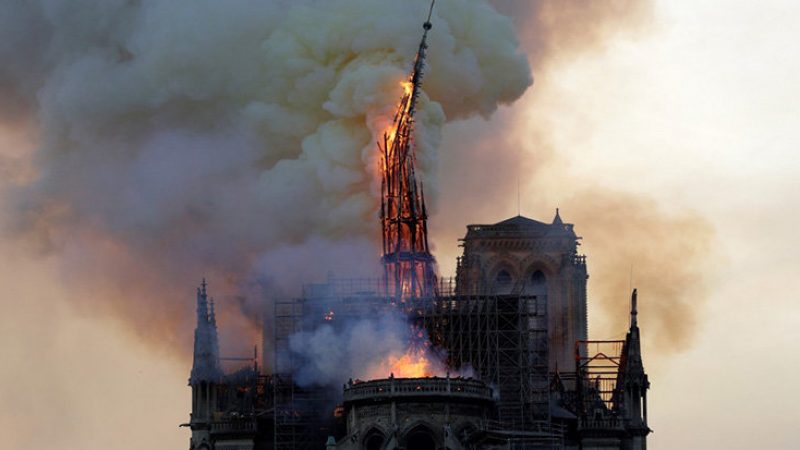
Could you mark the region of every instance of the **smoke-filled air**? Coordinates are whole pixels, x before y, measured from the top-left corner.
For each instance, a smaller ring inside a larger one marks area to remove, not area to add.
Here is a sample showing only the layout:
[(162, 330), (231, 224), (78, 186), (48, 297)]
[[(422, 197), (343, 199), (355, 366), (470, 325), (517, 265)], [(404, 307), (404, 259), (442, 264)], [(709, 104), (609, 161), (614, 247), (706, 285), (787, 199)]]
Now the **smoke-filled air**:
[[(331, 273), (339, 277), (372, 275), (378, 263), (380, 231), (377, 217), (380, 195), (377, 141), (392, 118), (417, 47), (430, 3), (426, 0), (391, 2), (362, 0), (304, 1), (99, 1), (64, 2), (10, 0), (0, 16), (0, 121), (5, 132), (0, 165), (4, 233), (23, 245), (26, 252), (54, 258), (76, 305), (88, 312), (118, 318), (141, 336), (168, 342), (186, 356), (192, 324), (192, 288), (206, 275), (220, 311), (223, 352), (258, 341), (260, 313), (269, 297), (297, 294), (303, 282), (321, 281)], [(684, 348), (692, 335), (695, 311), (706, 296), (703, 272), (712, 234), (710, 225), (690, 211), (669, 211), (650, 198), (598, 184), (569, 172), (570, 158), (582, 150), (559, 147), (559, 133), (565, 133), (555, 69), (589, 51), (600, 51), (610, 36), (640, 31), (649, 19), (650, 2), (612, 1), (526, 2), (439, 0), (433, 14), (426, 71), (416, 118), (418, 171), (431, 211), (432, 245), (446, 276), (451, 274), (456, 242), (466, 223), (498, 221), (512, 214), (519, 179), (526, 213), (546, 220), (556, 205), (582, 236), (589, 259), (591, 316), (603, 325), (590, 334), (618, 332), (624, 318), (632, 266), (645, 303), (653, 302), (653, 314), (643, 313), (650, 340), (667, 349)], [(521, 102), (528, 114), (492, 113), (523, 96)], [(591, 136), (591, 127), (570, 127), (571, 136)], [(664, 270), (678, 257), (684, 264)], [(534, 70), (538, 87), (530, 90)]]
[[(609, 105), (595, 100), (594, 88), (578, 84), (569, 76), (572, 66), (606, 51), (610, 42), (636, 41), (651, 31), (653, 2), (633, 0), (582, 0), (509, 2), (498, 0), (492, 3), (499, 11), (512, 17), (537, 82), (512, 108), (503, 108), (489, 121), (478, 118), (455, 122), (446, 128), (439, 154), (448, 165), (440, 171), (441, 201), (430, 222), (441, 265), (452, 267), (458, 251), (456, 240), (464, 235), (466, 223), (492, 223), (520, 213), (538, 220), (550, 221), (559, 206), (563, 220), (575, 224), (576, 231), (583, 239), (579, 251), (588, 255), (589, 335), (594, 338), (620, 338), (628, 319), (630, 287), (638, 287), (642, 304), (641, 318), (646, 329), (644, 340), (664, 354), (687, 349), (698, 331), (701, 315), (709, 295), (708, 286), (721, 259), (714, 251), (714, 228), (702, 214), (654, 198), (641, 190), (611, 180), (603, 170), (605, 148), (594, 143), (595, 133), (603, 125), (590, 120), (610, 114)], [(595, 74), (598, 86), (612, 88), (621, 81), (600, 68)], [(625, 146), (624, 151), (633, 159), (646, 152), (640, 146)], [(622, 128), (610, 145), (620, 147), (630, 129)], [(635, 180), (641, 175), (631, 166), (626, 172)]]
[[(65, 2), (12, 0), (0, 18), (0, 86), (3, 98), (0, 117), (33, 129), (30, 145), (4, 153), (3, 170), (17, 174), (9, 185), (5, 229), (21, 238), (30, 251), (56, 255), (78, 303), (98, 313), (118, 316), (143, 335), (187, 345), (192, 323), (192, 288), (204, 274), (211, 280), (225, 331), (249, 324), (268, 293), (293, 294), (303, 282), (319, 280), (332, 270), (339, 276), (369, 273), (379, 258), (377, 210), (380, 198), (376, 141), (390, 120), (415, 54), (429, 1), (380, 2), (364, 0), (304, 1), (99, 1)], [(428, 196), (436, 197), (437, 150), (446, 121), (491, 113), (500, 105), (516, 100), (533, 82), (526, 56), (519, 50), (511, 21), (482, 0), (440, 0), (434, 13), (425, 85), (416, 116), (418, 163)]]
[(406, 314), (398, 310), (393, 310), (384, 316), (371, 320), (365, 318), (331, 322), (313, 330), (296, 333), (289, 338), (289, 346), (296, 368), (295, 379), (301, 386), (318, 385), (334, 386), (348, 379), (371, 380), (391, 376), (400, 377), (451, 376), (473, 376), (472, 368), (465, 367), (451, 373), (444, 363), (446, 355), (431, 345), (426, 332), (409, 323)]

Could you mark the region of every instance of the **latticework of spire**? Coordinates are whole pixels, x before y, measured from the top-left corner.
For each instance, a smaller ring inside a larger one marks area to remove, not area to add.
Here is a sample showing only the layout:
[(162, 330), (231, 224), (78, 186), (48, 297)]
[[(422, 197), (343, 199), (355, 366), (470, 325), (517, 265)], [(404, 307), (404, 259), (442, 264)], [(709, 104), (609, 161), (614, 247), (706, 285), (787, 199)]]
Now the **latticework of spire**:
[(414, 114), (420, 90), (427, 48), (427, 34), (431, 27), (430, 19), (433, 7), (432, 3), (428, 19), (423, 25), (424, 33), (409, 77), (403, 84), (403, 95), (397, 108), (391, 128), (383, 134), (383, 142), (378, 144), (381, 153), (382, 175), (382, 200), (380, 216), (383, 236), (383, 263), (387, 294), (401, 302), (414, 298), (428, 297), (435, 294), (436, 280), (435, 261), (429, 250), (427, 234), (427, 214), (422, 187), (417, 182), (415, 172)]

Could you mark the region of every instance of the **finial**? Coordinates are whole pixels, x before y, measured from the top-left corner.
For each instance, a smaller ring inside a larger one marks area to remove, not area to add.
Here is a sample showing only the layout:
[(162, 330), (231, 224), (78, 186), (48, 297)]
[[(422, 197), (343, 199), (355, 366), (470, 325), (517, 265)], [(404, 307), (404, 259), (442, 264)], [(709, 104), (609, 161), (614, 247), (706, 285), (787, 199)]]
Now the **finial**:
[(637, 289), (633, 289), (631, 299), (631, 328), (638, 326), (637, 317), (638, 313), (637, 308)]
[(204, 277), (202, 278), (201, 287), (201, 294), (205, 296), (207, 292), (207, 285), (206, 278)]
[(559, 208), (556, 208), (556, 214), (553, 220), (553, 225), (563, 225), (563, 222), (560, 216), (560, 212)]
[(429, 10), (429, 14), (426, 21), (423, 26), (423, 27), (426, 31), (431, 29), (432, 25), (430, 21), (432, 16), (432, 12), (435, 4), (435, 0), (432, 0), (432, 2)]

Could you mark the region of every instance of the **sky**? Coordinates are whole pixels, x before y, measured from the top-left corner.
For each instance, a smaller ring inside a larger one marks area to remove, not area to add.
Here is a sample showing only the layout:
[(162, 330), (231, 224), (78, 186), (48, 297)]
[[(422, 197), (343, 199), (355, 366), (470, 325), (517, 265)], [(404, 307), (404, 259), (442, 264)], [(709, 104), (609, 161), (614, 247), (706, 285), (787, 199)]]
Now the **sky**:
[[(695, 211), (713, 227), (713, 240), (705, 266), (699, 268), (708, 284), (708, 300), (698, 299), (693, 308), (699, 320), (690, 345), (666, 356), (650, 344), (643, 349), (652, 384), (649, 399), (651, 434), (648, 444), (651, 449), (699, 449), (798, 448), (794, 431), (800, 423), (800, 396), (791, 387), (800, 368), (800, 324), (798, 236), (795, 231), (800, 203), (800, 103), (800, 35), (795, 26), (800, 10), (796, 2), (659, 1), (645, 30), (609, 39), (604, 48), (578, 56), (537, 77), (533, 89), (508, 111), (523, 123), (512, 131), (523, 134), (544, 119), (554, 129), (549, 139), (559, 161), (546, 163), (557, 173), (536, 174), (559, 179), (522, 188), (522, 214), (542, 219), (551, 218), (553, 204), (542, 205), (542, 196), (558, 204), (560, 190), (589, 179), (595, 186), (645, 194), (667, 209)], [(592, 287), (593, 259), (591, 242), (583, 242), (589, 258), (590, 336), (607, 326), (592, 310)], [(639, 285), (640, 315), (645, 322), (655, 305), (648, 307), (648, 288)], [(517, 205), (510, 201), (496, 210), (496, 218), (513, 215)], [(591, 232), (592, 222), (575, 223), (578, 234)], [(570, 210), (562, 207), (562, 217), (571, 222)], [(637, 261), (632, 261), (634, 287), (636, 282)], [(679, 256), (668, 263), (681, 265)], [(644, 337), (651, 331), (643, 324)]]
[[(607, 38), (602, 45), (534, 70), (535, 84), (522, 98), (486, 121), (447, 124), (441, 150), (447, 156), (466, 129), (473, 125), (507, 132), (504, 142), (518, 143), (520, 167), (536, 166), (529, 172), (504, 173), (508, 166), (487, 160), (481, 177), (512, 200), (483, 204), (459, 226), (474, 221), (494, 222), (518, 213), (543, 220), (551, 218), (555, 208), (585, 236), (590, 275), (601, 271), (606, 247), (591, 246), (592, 216), (576, 221), (569, 199), (584, 192), (619, 191), (647, 197), (667, 213), (690, 214), (713, 229), (700, 270), (706, 293), (690, 304), (697, 323), (686, 342), (675, 348), (647, 339), (649, 315), (660, 305), (648, 305), (648, 285), (639, 285), (645, 364), (652, 384), (649, 398), (651, 435), (647, 443), (651, 449), (705, 449), (796, 448), (796, 429), (800, 421), (800, 395), (791, 387), (800, 366), (796, 343), (800, 341), (800, 263), (795, 225), (800, 197), (800, 126), (800, 32), (796, 29), (800, 6), (790, 1), (706, 1), (656, 1), (645, 26)], [(36, 256), (15, 241), (0, 240), (0, 285), (4, 286), (0, 319), (0, 395), (7, 407), (0, 410), (0, 429), (7, 449), (75, 448), (165, 449), (186, 447), (189, 433), (178, 425), (189, 419), (188, 359), (144, 340), (117, 316), (97, 315), (93, 304), (67, 302), (74, 294), (56, 255)], [(604, 301), (590, 281), (590, 334), (595, 338), (619, 338), (613, 313), (592, 310), (591, 301)], [(434, 228), (433, 240), (442, 271), (449, 274), (458, 249), (453, 237), (463, 232)], [(440, 166), (443, 203), (453, 188), (468, 196), (482, 187), (475, 183), (443, 162)], [(30, 144), (32, 131), (6, 124), (0, 130), (0, 145)], [(637, 285), (637, 273), (648, 273), (644, 262), (633, 260), (632, 284)], [(547, 152), (542, 151), (543, 140), (525, 138), (546, 128)], [(682, 264), (681, 254), (672, 253), (665, 267)], [(125, 296), (109, 287), (96, 295)]]

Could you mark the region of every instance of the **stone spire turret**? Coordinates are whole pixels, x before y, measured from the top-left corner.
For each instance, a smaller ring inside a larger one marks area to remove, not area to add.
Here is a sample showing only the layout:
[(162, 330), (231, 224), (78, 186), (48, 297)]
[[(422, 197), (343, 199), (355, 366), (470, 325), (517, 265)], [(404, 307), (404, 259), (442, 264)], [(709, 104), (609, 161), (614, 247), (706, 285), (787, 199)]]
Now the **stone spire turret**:
[(640, 334), (638, 323), (637, 289), (633, 289), (631, 297), (630, 326), (623, 349), (622, 354), (618, 386), (623, 392), (623, 399), (624, 418), (626, 422), (627, 428), (633, 437), (631, 448), (635, 450), (644, 449), (644, 438), (651, 431), (647, 424), (647, 390), (651, 387), (643, 366), (641, 349)]
[(217, 389), (223, 375), (220, 364), (218, 340), (213, 300), (208, 299), (207, 284), (205, 278), (197, 289), (197, 323), (194, 336), (194, 357), (189, 384), (192, 390), (192, 411), (189, 425), (192, 431), (191, 444), (190, 448), (214, 448), (210, 430), (214, 415), (217, 409), (218, 402)]
[(217, 332), (213, 301), (209, 310), (209, 301), (207, 293), (207, 284), (205, 278), (197, 290), (197, 323), (194, 338), (194, 357), (190, 380), (190, 385), (203, 381), (217, 381), (222, 375), (219, 357)]
[(560, 216), (559, 208), (556, 208), (556, 213), (552, 223), (554, 225), (562, 226), (564, 224)]

